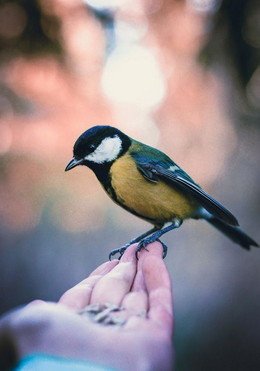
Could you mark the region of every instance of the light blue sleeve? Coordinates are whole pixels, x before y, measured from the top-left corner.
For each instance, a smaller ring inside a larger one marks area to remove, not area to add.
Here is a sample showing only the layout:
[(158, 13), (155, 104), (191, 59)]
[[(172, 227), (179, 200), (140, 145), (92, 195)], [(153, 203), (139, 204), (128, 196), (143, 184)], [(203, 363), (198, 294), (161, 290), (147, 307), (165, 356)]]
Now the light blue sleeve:
[(55, 356), (44, 354), (33, 354), (23, 358), (18, 364), (12, 371), (120, 371), (104, 366), (100, 365), (87, 361), (78, 360), (74, 359)]

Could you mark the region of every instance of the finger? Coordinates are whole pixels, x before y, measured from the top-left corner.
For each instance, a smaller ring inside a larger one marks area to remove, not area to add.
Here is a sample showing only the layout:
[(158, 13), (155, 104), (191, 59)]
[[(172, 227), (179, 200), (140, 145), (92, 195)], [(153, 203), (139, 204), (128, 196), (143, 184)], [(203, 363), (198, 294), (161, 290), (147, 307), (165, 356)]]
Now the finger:
[[(149, 254), (149, 249), (142, 249), (139, 255), (139, 259), (137, 263), (137, 271), (132, 288), (131, 292), (127, 294), (123, 301), (122, 305), (130, 314), (137, 315), (143, 315), (147, 313), (148, 305), (148, 297), (145, 285), (143, 273), (142, 268), (142, 261), (147, 254)], [(162, 256), (162, 248), (161, 244), (151, 245), (151, 254), (159, 256)]]
[(170, 336), (172, 332), (173, 318), (173, 302), (170, 276), (161, 255), (162, 249), (156, 241), (147, 248), (150, 250), (145, 252), (140, 256), (145, 284), (148, 292), (149, 302), (149, 307), (148, 318), (160, 325)]
[(108, 261), (102, 264), (93, 271), (91, 272), (89, 276), (98, 275), (104, 275), (113, 269), (119, 262), (118, 260), (114, 260), (112, 261)]
[(160, 258), (160, 260), (162, 260), (163, 252), (162, 244), (160, 242), (154, 241), (156, 242), (150, 243), (150, 244), (145, 247), (147, 248), (142, 249), (139, 254), (139, 260), (141, 261), (148, 256), (153, 255), (154, 255)]
[(142, 266), (142, 262), (144, 258), (148, 255), (153, 255), (157, 256), (161, 258), (163, 253), (162, 245), (158, 242), (157, 242), (150, 244), (139, 252), (139, 256), (137, 268), (137, 273), (134, 282), (133, 286), (133, 290), (146, 290), (143, 273)]
[(113, 269), (119, 262), (115, 260), (110, 262), (106, 262), (94, 270), (90, 275), (90, 276), (83, 280), (72, 288), (65, 292), (60, 298), (59, 303), (66, 305), (66, 306), (76, 310), (80, 310), (87, 306), (90, 302), (92, 291), (97, 282), (105, 275)]
[(131, 292), (126, 295), (122, 303), (122, 307), (124, 307), (129, 314), (134, 315), (139, 315), (143, 317), (146, 316), (148, 308), (148, 298), (146, 289), (144, 281), (143, 273), (141, 267), (140, 260), (138, 260), (137, 263), (137, 271), (131, 290)]
[(151, 244), (150, 244), (144, 249), (140, 250), (139, 256), (137, 272), (136, 278), (134, 284), (134, 288), (138, 290), (139, 289), (146, 290), (146, 287), (144, 279), (143, 268), (143, 261), (148, 257), (154, 256), (158, 257), (159, 260), (162, 260), (162, 255), (163, 251), (162, 246), (159, 242), (155, 242)]
[(143, 317), (141, 318), (145, 318), (147, 314), (148, 304), (148, 298), (146, 292), (144, 291), (138, 290), (140, 291), (134, 291), (127, 294), (123, 300), (122, 305), (122, 306), (126, 311), (128, 313), (128, 317), (133, 315), (137, 315)]
[(108, 273), (99, 280), (95, 286), (92, 293), (90, 302), (93, 304), (99, 304), (110, 303), (120, 305), (122, 301), (125, 296), (130, 290), (133, 283), (136, 272), (137, 261), (135, 255), (136, 248), (136, 244), (127, 248), (127, 249), (117, 265)]
[(130, 261), (135, 261), (136, 263), (136, 254), (135, 256), (136, 250), (138, 245), (137, 244), (133, 244), (127, 248), (122, 256), (122, 257), (119, 261), (119, 263)]
[(78, 284), (64, 293), (59, 300), (59, 303), (66, 305), (66, 306), (71, 308), (77, 310), (83, 309), (85, 307), (89, 304), (92, 291), (95, 285), (101, 278), (101, 276), (95, 275), (97, 276), (89, 277), (83, 281), (86, 281), (83, 283)]
[(28, 307), (32, 306), (41, 305), (47, 304), (47, 302), (40, 299), (36, 299), (32, 301), (25, 305)]
[(132, 290), (133, 291), (144, 291), (145, 293), (146, 289), (143, 274), (141, 262), (142, 261), (138, 260), (137, 265), (137, 272), (133, 283)]

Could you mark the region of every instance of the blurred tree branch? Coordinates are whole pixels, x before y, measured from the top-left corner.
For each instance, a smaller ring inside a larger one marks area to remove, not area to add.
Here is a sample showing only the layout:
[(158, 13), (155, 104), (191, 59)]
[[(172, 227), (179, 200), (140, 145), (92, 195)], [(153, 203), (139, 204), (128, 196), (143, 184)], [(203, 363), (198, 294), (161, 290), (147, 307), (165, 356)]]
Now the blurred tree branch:
[(213, 16), (212, 22), (213, 24), (208, 41), (201, 54), (202, 58), (206, 64), (212, 65), (221, 64), (226, 70), (231, 83), (235, 85), (236, 90), (240, 91), (243, 99), (252, 111), (250, 113), (253, 120), (249, 120), (254, 122), (254, 117), (259, 117), (257, 112), (259, 105), (259, 92), (256, 91), (256, 85), (259, 78), (257, 71), (259, 67), (259, 48), (260, 44), (259, 37), (259, 17), (260, 9), (259, 2), (255, 0), (242, 1), (232, 0), (223, 0), (219, 9)]

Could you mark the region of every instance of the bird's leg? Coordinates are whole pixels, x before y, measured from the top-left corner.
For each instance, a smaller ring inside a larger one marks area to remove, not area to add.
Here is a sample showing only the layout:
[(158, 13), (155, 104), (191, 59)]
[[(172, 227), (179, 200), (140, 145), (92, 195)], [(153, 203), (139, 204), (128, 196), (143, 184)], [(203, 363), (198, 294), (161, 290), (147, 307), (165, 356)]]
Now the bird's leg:
[(151, 229), (147, 231), (141, 235), (131, 240), (130, 242), (123, 246), (119, 248), (112, 250), (109, 255), (109, 260), (111, 260), (111, 259), (114, 255), (118, 253), (120, 254), (119, 258), (119, 260), (127, 248), (131, 245), (140, 241), (144, 239), (151, 234), (161, 229), (159, 228), (161, 227), (156, 226)]
[(158, 239), (164, 234), (172, 230), (180, 227), (182, 223), (182, 221), (181, 219), (175, 218), (172, 224), (166, 227), (156, 231), (148, 237), (143, 239), (140, 241), (136, 250), (136, 256), (138, 259), (138, 252), (140, 252), (142, 248), (146, 248), (147, 245), (153, 242), (158, 241), (162, 244), (163, 248), (163, 258), (166, 256), (167, 252), (167, 246)]

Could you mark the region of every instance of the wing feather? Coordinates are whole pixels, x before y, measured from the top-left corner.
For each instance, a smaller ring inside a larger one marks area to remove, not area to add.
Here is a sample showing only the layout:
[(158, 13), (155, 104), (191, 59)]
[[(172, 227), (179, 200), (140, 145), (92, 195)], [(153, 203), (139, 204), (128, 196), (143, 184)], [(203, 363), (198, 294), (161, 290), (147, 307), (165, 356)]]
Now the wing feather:
[[(197, 185), (191, 179), (184, 171), (179, 168), (179, 170), (172, 171), (153, 160), (146, 163), (143, 161), (136, 163), (141, 173), (149, 180), (153, 182), (157, 181), (162, 180), (166, 182), (170, 185), (190, 194), (197, 202), (211, 214), (220, 220), (230, 225), (239, 226), (238, 222), (234, 215), (228, 210), (220, 203), (211, 196), (204, 191)], [(168, 164), (163, 164), (168, 166), (169, 168)]]

